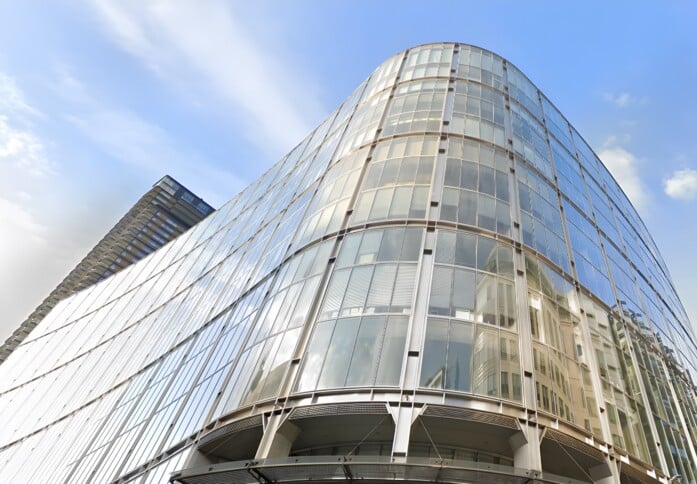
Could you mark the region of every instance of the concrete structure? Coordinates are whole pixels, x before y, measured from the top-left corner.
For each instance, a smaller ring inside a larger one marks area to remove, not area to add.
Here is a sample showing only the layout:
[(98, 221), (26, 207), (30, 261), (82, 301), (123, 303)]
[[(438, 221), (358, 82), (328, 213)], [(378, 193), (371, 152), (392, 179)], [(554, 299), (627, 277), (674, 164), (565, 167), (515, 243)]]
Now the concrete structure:
[(214, 208), (209, 205), (168, 175), (160, 179), (117, 223), (12, 334), (0, 348), (0, 364), (7, 359), (8, 355), (17, 347), (52, 309), (59, 301), (104, 279), (136, 262), (175, 238), (214, 211)]
[(171, 478), (180, 483), (327, 481), (361, 479), (373, 481), (666, 483), (678, 474), (683, 482), (695, 482), (697, 419), (693, 378), (697, 371), (695, 337), (660, 256), (641, 219), (600, 160), (554, 106), (515, 66), (491, 52), (463, 44), (445, 43), (414, 47), (387, 60), (323, 123), (271, 169), (202, 223), (137, 264), (59, 303), (0, 370), (0, 481), (157, 483)]

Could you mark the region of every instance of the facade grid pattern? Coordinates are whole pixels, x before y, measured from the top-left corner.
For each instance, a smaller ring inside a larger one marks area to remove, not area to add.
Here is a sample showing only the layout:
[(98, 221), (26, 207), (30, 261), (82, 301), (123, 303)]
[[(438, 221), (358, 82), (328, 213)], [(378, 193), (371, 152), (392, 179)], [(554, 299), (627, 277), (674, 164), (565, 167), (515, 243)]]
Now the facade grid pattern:
[(214, 211), (212, 207), (180, 184), (170, 176), (166, 175), (154, 184), (78, 264), (35, 310), (19, 326), (0, 348), (0, 364), (21, 344), (28, 335), (53, 308), (59, 301), (96, 283), (140, 260), (180, 235)]
[[(491, 52), (466, 44), (442, 43), (415, 47), (386, 60), (340, 107), (278, 163), (208, 218), (138, 263), (58, 303), (0, 368), (0, 477), (7, 482), (165, 482), (170, 476), (183, 483), (265, 481), (265, 471), (279, 481), (314, 475), (320, 480), (382, 475), (417, 480), (437, 464), (488, 483), (533, 476), (541, 482), (664, 482), (679, 474), (684, 482), (697, 482), (697, 405), (696, 400), (697, 340), (658, 251), (639, 215), (590, 147), (547, 98), (511, 63)], [(361, 458), (350, 466), (335, 464)]]

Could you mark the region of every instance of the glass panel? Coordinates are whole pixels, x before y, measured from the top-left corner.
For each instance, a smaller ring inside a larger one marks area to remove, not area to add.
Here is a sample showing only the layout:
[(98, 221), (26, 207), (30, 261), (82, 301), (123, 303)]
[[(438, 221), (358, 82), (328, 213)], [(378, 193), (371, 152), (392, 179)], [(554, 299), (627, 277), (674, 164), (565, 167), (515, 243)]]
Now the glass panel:
[(334, 329), (335, 321), (329, 321), (316, 324), (312, 338), (304, 357), (303, 368), (300, 379), (298, 380), (297, 391), (310, 391), (315, 389), (327, 352), (327, 348)]
[(459, 232), (457, 235), (456, 247), (454, 263), (456, 265), (467, 267), (476, 267), (475, 261), (476, 247), (478, 237), (472, 234), (463, 233)]
[[(346, 382), (346, 386), (369, 386), (374, 384), (383, 336), (385, 330), (386, 318), (382, 317), (369, 317), (362, 320), (356, 341), (352, 357)], [(344, 341), (345, 346), (349, 346), (349, 341)]]
[(448, 346), (447, 359), (446, 382), (445, 388), (460, 391), (470, 392), (472, 355), (473, 328), (471, 324), (464, 323), (452, 322), (450, 332), (450, 338)]
[(498, 396), (498, 379), (499, 375), (498, 362), (499, 358), (498, 335), (496, 331), (477, 326), (475, 330), (473, 354), (472, 380), (473, 390), (474, 393), (495, 397)]
[(429, 302), (429, 314), (450, 316), (450, 301), (452, 282), (452, 278), (453, 270), (446, 267), (436, 266), (434, 269), (431, 287), (431, 292)]
[(475, 271), (456, 269), (454, 273), (452, 305), (452, 310), (450, 314), (459, 319), (471, 320), (474, 318), (475, 302)]
[(376, 385), (383, 386), (394, 386), (398, 385), (403, 362), (407, 328), (407, 319), (399, 317), (390, 317), (388, 321), (377, 374)]
[(360, 322), (360, 318), (347, 318), (337, 320), (335, 329), (328, 347), (326, 347), (326, 357), (318, 383), (317, 389), (341, 387), (344, 386)]
[(420, 383), (420, 386), (432, 388), (443, 388), (445, 377), (445, 365), (447, 350), (448, 320), (435, 319), (429, 318), (424, 346)]
[(384, 313), (389, 311), (397, 270), (397, 265), (393, 264), (376, 265), (374, 275), (371, 284), (371, 288), (366, 305), (366, 312)]

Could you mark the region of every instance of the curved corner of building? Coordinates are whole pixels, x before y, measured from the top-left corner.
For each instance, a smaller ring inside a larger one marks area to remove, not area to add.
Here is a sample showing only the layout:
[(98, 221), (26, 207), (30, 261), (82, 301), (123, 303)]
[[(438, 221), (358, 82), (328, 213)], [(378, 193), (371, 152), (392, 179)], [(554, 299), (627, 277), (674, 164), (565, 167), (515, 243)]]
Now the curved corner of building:
[(697, 344), (661, 257), (637, 212), (590, 147), (541, 91), (511, 63), (488, 51), (460, 43), (435, 43), (411, 48), (386, 60), (319, 126), (269, 171), (176, 241), (97, 286), (74, 296), (40, 323), (41, 339), (26, 342), (0, 370), (0, 412), (18, 422), (0, 441), (1, 476), (7, 481), (50, 477), (57, 482), (161, 482), (169, 478), (180, 483), (332, 481), (622, 483), (665, 482), (679, 474), (686, 483), (697, 480), (697, 407), (693, 377), (697, 374)]

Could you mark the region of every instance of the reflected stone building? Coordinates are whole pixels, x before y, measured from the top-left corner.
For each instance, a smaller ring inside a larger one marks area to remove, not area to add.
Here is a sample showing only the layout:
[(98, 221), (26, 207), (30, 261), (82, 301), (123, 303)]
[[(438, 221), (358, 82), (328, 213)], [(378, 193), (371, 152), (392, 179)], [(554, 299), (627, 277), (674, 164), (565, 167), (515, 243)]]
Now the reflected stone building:
[(337, 110), (275, 166), (203, 222), (133, 266), (60, 302), (0, 368), (0, 480), (11, 482), (77, 482), (180, 483), (325, 481), (346, 479), (467, 482), (626, 482), (696, 482), (697, 403), (693, 378), (697, 373), (696, 338), (656, 247), (636, 211), (592, 150), (547, 98), (513, 65), (491, 52), (463, 44), (445, 43), (415, 47), (386, 60)]

